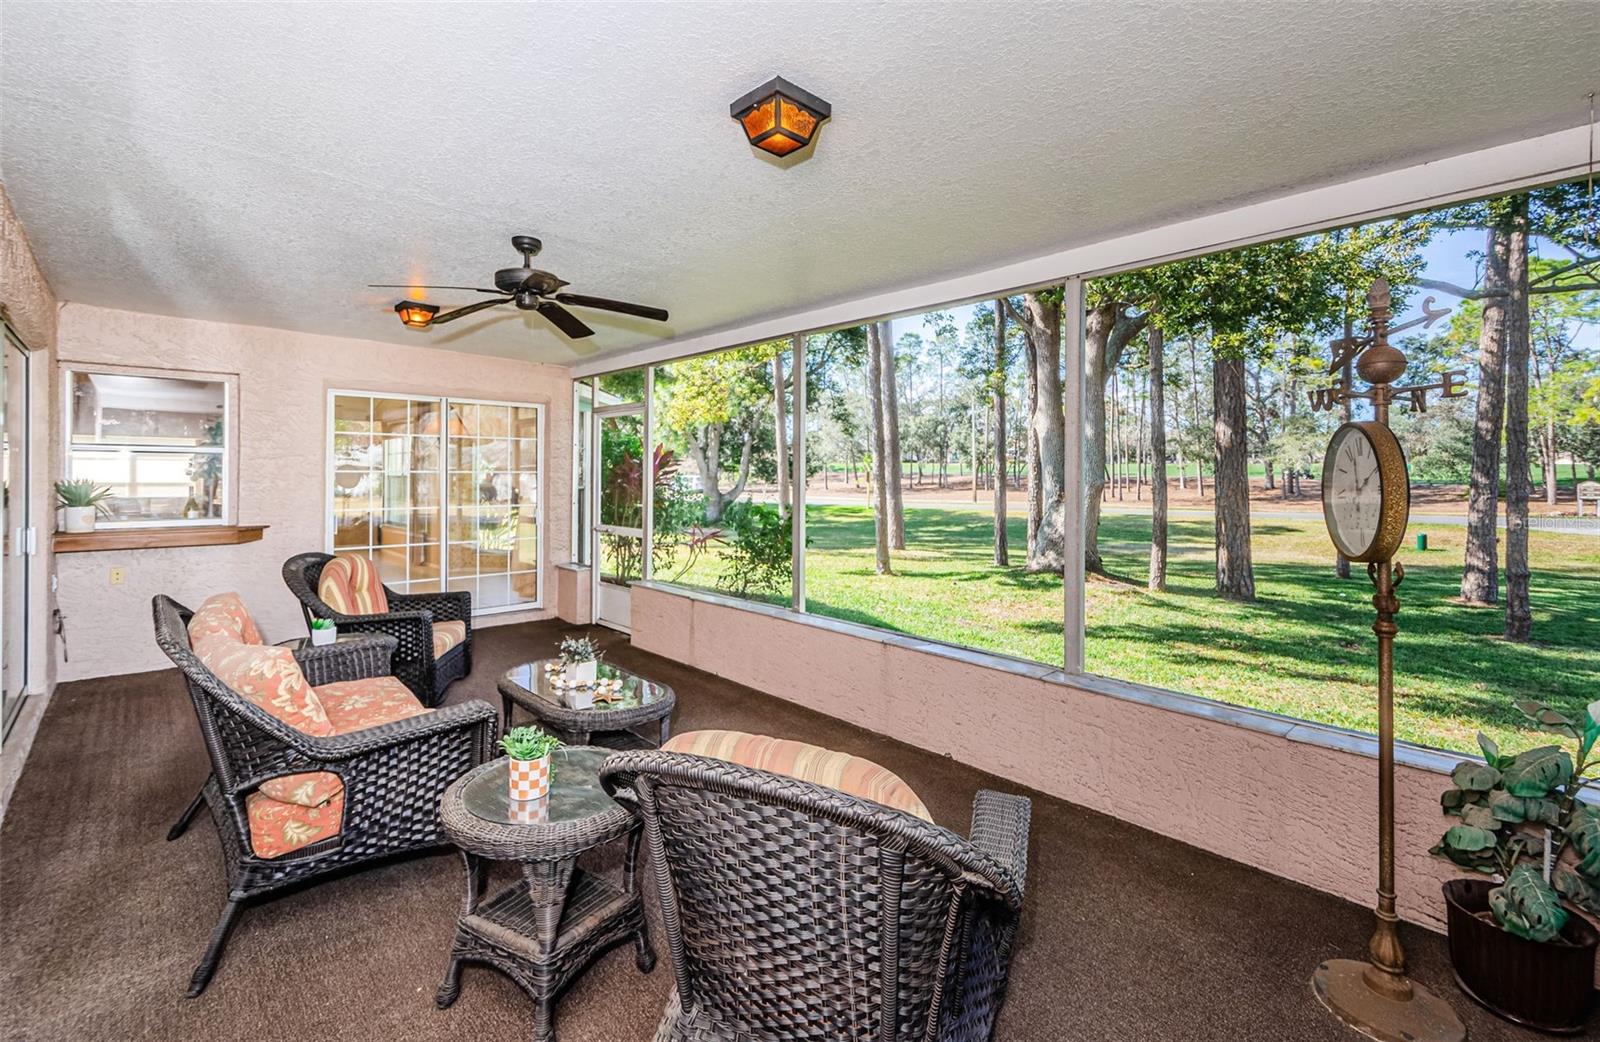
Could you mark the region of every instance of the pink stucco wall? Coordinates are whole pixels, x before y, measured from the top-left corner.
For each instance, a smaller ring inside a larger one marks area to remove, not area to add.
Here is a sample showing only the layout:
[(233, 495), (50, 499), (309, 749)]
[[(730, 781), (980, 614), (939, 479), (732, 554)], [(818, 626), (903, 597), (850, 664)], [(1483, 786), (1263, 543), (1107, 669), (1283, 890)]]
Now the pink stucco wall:
[[(43, 445), (41, 436), (49, 410), (49, 373), (52, 366), (57, 336), (58, 302), (35, 257), (31, 243), (3, 188), (0, 184), (0, 300), (13, 327), (30, 352), (32, 374), (30, 404), (33, 421), (30, 444)], [(48, 633), (48, 580), (52, 559), (47, 537), (53, 501), (50, 472), (46, 458), (34, 458), (29, 488), (30, 504), (28, 523), (39, 532), (38, 551), (31, 562), (28, 604), (32, 625), (29, 638), (29, 688), (36, 692), (47, 691), (53, 681), (53, 664)], [(12, 519), (13, 526), (22, 524), (20, 519)], [(9, 436), (19, 436), (14, 429)]]
[[(1374, 898), (1377, 837), (1376, 762), (1353, 736), (1347, 749), (1329, 748), (1345, 735), (1303, 740), (1309, 725), (1262, 719), (1267, 731), (1087, 689), (1021, 666), (1006, 669), (964, 660), (958, 651), (937, 652), (910, 638), (862, 635), (686, 597), (666, 590), (636, 587), (632, 594), (633, 644), (934, 752), (955, 755), (984, 771), (1370, 907)], [(1400, 766), (1396, 778), (1398, 904), (1403, 918), (1439, 930), (1444, 926), (1440, 884), (1453, 874), (1427, 851), (1444, 829), (1437, 798), (1447, 782), (1439, 770)]]
[[(58, 601), (66, 620), (71, 661), (59, 662), (58, 680), (167, 668), (169, 662), (153, 642), (149, 605), (153, 593), (165, 593), (191, 605), (220, 590), (240, 591), (270, 641), (299, 635), (305, 626), (281, 578), (281, 563), (292, 554), (325, 547), (326, 399), (330, 388), (527, 401), (546, 405), (543, 490), (545, 498), (543, 610), (484, 617), (481, 626), (552, 616), (555, 608), (554, 563), (569, 559), (571, 384), (565, 368), (499, 358), (113, 310), (68, 303), (60, 312), (58, 354), (61, 365), (93, 362), (237, 374), (239, 383), (237, 523), (270, 525), (261, 541), (239, 545), (57, 555)], [(59, 471), (62, 453), (59, 369), (53, 374), (52, 469)], [(125, 583), (112, 587), (107, 579), (112, 566), (125, 568)]]
[(593, 622), (592, 609), (592, 582), (589, 568), (574, 564), (558, 565), (556, 572), (557, 614), (563, 621), (578, 625), (587, 625)]

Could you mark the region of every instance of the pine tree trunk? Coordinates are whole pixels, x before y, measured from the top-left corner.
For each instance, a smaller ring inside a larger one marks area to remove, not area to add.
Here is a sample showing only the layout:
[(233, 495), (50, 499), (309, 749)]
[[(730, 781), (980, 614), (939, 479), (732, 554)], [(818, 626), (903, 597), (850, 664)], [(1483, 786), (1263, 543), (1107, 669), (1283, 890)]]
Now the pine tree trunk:
[(997, 299), (995, 312), (996, 332), (993, 367), (995, 432), (994, 441), (994, 485), (993, 504), (994, 532), (994, 563), (999, 566), (1009, 566), (1007, 523), (1007, 456), (1005, 435), (1006, 429), (1006, 379), (1007, 375), (1005, 306), (1003, 301)]
[(1216, 449), (1215, 492), (1216, 587), (1222, 597), (1253, 602), (1255, 594), (1251, 556), (1247, 432), (1244, 362), (1242, 358), (1229, 358), (1214, 353), (1213, 371), (1215, 412), (1214, 431)]
[(1113, 305), (1102, 305), (1089, 310), (1085, 320), (1083, 374), (1084, 391), (1083, 410), (1084, 418), (1082, 476), (1084, 487), (1082, 493), (1083, 537), (1086, 571), (1104, 574), (1104, 563), (1098, 547), (1098, 530), (1107, 475), (1107, 347), (1115, 325), (1116, 311)]
[(892, 574), (889, 533), (888, 498), (885, 491), (887, 472), (884, 429), (885, 417), (882, 402), (881, 360), (883, 356), (878, 343), (879, 336), (877, 324), (868, 324), (867, 377), (867, 398), (870, 409), (870, 434), (871, 470), (868, 478), (870, 485), (869, 495), (874, 507), (875, 564), (876, 572), (881, 575)]
[(1050, 572), (1061, 573), (1065, 567), (1064, 494), (1064, 469), (1065, 437), (1060, 371), (1061, 351), (1061, 320), (1059, 304), (1040, 294), (1024, 295), (1028, 324), (1026, 332), (1035, 345), (1035, 406), (1031, 421), (1038, 456), (1039, 524), (1028, 554), (1026, 568), (1029, 573)]
[(775, 447), (778, 496), (780, 515), (785, 518), (789, 518), (791, 506), (788, 451), (787, 444), (787, 413), (785, 399), (785, 381), (782, 352), (773, 357), (775, 434)]
[[(1472, 604), (1486, 605), (1498, 602), (1498, 554), (1497, 507), (1500, 478), (1500, 442), (1504, 418), (1504, 408), (1507, 299), (1502, 295), (1485, 297), (1478, 353), (1479, 379), (1473, 442), (1464, 567), (1461, 584), (1461, 599)], [(1503, 229), (1494, 228), (1488, 231), (1483, 284), (1484, 292), (1504, 294), (1508, 289), (1509, 236)]]
[(1042, 508), (1039, 479), (1040, 464), (1036, 432), (1030, 418), (1036, 414), (1038, 396), (1036, 347), (1031, 337), (1025, 337), (1026, 391), (1026, 414), (1030, 421), (1026, 426), (1026, 495), (1028, 511), (1026, 535), (1026, 556), (1031, 558), (1041, 520)]
[(1529, 314), (1527, 197), (1522, 195), (1517, 202), (1507, 248), (1507, 280), (1510, 294), (1506, 301), (1505, 332), (1506, 398), (1506, 599), (1505, 638), (1514, 641), (1527, 641), (1531, 638), (1530, 570), (1528, 554), (1528, 507), (1531, 484), (1528, 404), (1529, 400), (1530, 332)]
[(1152, 529), (1148, 579), (1148, 588), (1153, 591), (1164, 591), (1166, 578), (1168, 507), (1167, 499), (1164, 373), (1164, 336), (1158, 325), (1151, 323), (1147, 334), (1149, 358), (1150, 444), (1152, 507)]
[(889, 540), (892, 549), (903, 550), (906, 546), (904, 513), (902, 489), (903, 477), (898, 411), (897, 374), (890, 321), (876, 323), (879, 331), (881, 395), (883, 399), (886, 464), (886, 478), (885, 491), (889, 506)]

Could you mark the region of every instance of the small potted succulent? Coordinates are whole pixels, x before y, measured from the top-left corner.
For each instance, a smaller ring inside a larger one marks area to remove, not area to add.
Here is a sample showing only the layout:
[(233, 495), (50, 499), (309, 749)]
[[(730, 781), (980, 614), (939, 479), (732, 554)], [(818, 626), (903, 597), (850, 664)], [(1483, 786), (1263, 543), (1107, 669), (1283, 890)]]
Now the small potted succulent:
[(58, 504), (64, 515), (64, 531), (71, 533), (86, 533), (94, 531), (97, 515), (110, 514), (104, 502), (112, 497), (110, 487), (98, 485), (87, 479), (58, 481), (55, 485)]
[(1599, 930), (1583, 916), (1600, 916), (1600, 808), (1579, 799), (1582, 788), (1600, 783), (1600, 759), (1593, 758), (1600, 735), (1600, 700), (1591, 704), (1579, 722), (1532, 700), (1515, 703), (1538, 729), (1574, 740), (1576, 755), (1555, 744), (1505, 756), (1488, 736), (1477, 736), (1485, 761), (1468, 760), (1457, 765), (1441, 802), (1446, 814), (1461, 819), (1447, 830), (1433, 853), (1490, 878), (1452, 880), (1444, 884), (1450, 952), (1458, 981), (1469, 996), (1502, 1017), (1539, 1030), (1565, 1033), (1581, 1031), (1591, 1010)]
[(337, 638), (337, 628), (334, 620), (322, 618), (313, 618), (310, 623), (310, 638), (312, 646), (322, 646), (333, 644)]
[(559, 657), (562, 662), (564, 680), (575, 685), (592, 687), (597, 679), (598, 661), (602, 654), (596, 641), (588, 637), (569, 637), (562, 640), (559, 647)]
[(554, 736), (533, 725), (510, 729), (500, 740), (499, 745), (508, 757), (509, 796), (514, 801), (538, 800), (548, 795), (552, 774), (551, 754), (563, 744)]

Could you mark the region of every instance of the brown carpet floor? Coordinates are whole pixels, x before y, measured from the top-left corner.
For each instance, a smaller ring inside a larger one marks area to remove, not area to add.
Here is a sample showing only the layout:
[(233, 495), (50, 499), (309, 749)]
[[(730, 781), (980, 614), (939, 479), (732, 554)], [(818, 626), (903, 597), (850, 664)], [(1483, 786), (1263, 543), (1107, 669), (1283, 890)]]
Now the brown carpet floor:
[[(223, 903), (216, 833), (204, 814), (177, 843), (163, 836), (207, 771), (197, 726), (178, 674), (173, 671), (63, 684), (52, 700), (0, 834), (0, 1037), (9, 1040), (365, 1040), (424, 1039), (524, 1040), (532, 1026), (528, 1002), (510, 982), (486, 968), (466, 968), (461, 999), (446, 1012), (433, 1004), (464, 886), (455, 856), (427, 856), (339, 878), (246, 911), (208, 992), (185, 1001), (184, 988)], [(1313, 1000), (1307, 980), (1320, 959), (1362, 953), (1372, 920), (1364, 909), (1054, 799), (1030, 793), (1035, 800), (1027, 907), (998, 1038), (1007, 1042), (1277, 1040), (1348, 1042), (1355, 1038)], [(900, 774), (924, 798), (938, 821), (965, 833), (974, 790), (1019, 788), (953, 762), (630, 647), (620, 635), (598, 630), (614, 660), (671, 683), (680, 695), (675, 730), (726, 727), (797, 738), (871, 757)], [(638, 975), (626, 945), (603, 957), (561, 1000), (555, 1022), (562, 1042), (644, 1042), (652, 1037), (672, 976), (656, 932), (661, 963), (650, 977)], [(474, 674), (451, 689), (451, 702), (480, 696), (497, 705), (496, 678), (514, 663), (549, 653), (567, 628), (543, 622), (481, 631)], [(1406, 932), (1416, 976), (1448, 996), (1478, 1041), (1534, 1038), (1477, 1010), (1451, 983), (1442, 938), (1413, 928)]]

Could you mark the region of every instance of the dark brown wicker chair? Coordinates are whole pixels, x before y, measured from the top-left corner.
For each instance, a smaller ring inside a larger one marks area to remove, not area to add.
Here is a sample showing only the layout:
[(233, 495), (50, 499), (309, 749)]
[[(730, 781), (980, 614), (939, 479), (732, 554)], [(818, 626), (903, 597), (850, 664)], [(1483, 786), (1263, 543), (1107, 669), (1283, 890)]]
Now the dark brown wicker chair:
[[(387, 633), (398, 641), (392, 665), (393, 675), (405, 683), (425, 706), (438, 706), (450, 684), (470, 673), (472, 658), (471, 594), (463, 591), (403, 595), (384, 586), (390, 613), (356, 616), (341, 614), (326, 603), (317, 592), (323, 568), (333, 557), (324, 553), (303, 553), (286, 561), (281, 572), (288, 587), (301, 604), (308, 626), (312, 618), (333, 619), (341, 631)], [(434, 658), (433, 621), (462, 621), (466, 627), (465, 639), (438, 659)]]
[[(197, 997), (209, 983), (243, 904), (297, 885), (377, 860), (445, 845), (438, 814), (441, 794), (451, 782), (487, 758), (497, 719), (495, 707), (477, 700), (330, 738), (306, 735), (262, 710), (224, 685), (191, 650), (187, 627), (192, 611), (162, 594), (152, 600), (157, 642), (185, 676), (211, 764), (211, 777), (167, 837), (176, 840), (205, 803), (220, 834), (228, 888), (226, 905), (205, 953), (191, 979), (187, 995)], [(265, 781), (282, 775), (326, 770), (340, 776), (345, 790), (341, 832), (270, 860), (253, 854), (245, 799)], [(315, 686), (388, 674), (393, 638), (377, 637), (371, 640), (304, 648), (294, 655), (308, 683)]]
[(1027, 799), (981, 790), (975, 800), (971, 840), (905, 813), (819, 785), (708, 758), (660, 751), (629, 751), (608, 756), (600, 771), (608, 791), (640, 807), (677, 987), (656, 1037), (658, 1042), (856, 1039), (896, 1042), (933, 1039), (989, 1042), (1004, 993), (1023, 897), (1031, 804)]

